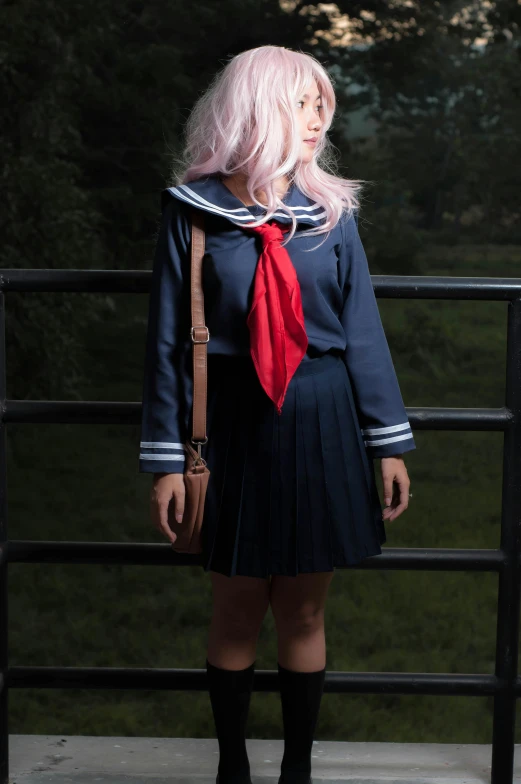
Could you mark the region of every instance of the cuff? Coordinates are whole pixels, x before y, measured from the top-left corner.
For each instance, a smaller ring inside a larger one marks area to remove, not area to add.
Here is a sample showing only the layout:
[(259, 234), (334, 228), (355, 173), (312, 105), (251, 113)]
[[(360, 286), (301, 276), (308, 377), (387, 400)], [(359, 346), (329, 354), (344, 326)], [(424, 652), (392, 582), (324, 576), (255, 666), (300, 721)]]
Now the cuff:
[(409, 421), (406, 418), (397, 424), (384, 426), (372, 424), (361, 428), (361, 432), (364, 442), (369, 454), (373, 457), (384, 457), (398, 454), (415, 449), (415, 445), (412, 432)]
[(139, 472), (160, 473), (183, 473), (185, 469), (185, 463), (186, 457), (184, 444), (177, 442), (140, 441), (139, 468)]

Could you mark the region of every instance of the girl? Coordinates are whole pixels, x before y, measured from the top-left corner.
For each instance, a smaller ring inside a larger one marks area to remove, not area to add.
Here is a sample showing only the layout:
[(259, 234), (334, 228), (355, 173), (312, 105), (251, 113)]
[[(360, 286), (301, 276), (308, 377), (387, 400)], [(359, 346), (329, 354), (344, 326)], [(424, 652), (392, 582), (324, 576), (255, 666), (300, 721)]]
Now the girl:
[[(195, 208), (204, 211), (206, 238), (203, 279), (206, 324), (209, 330), (207, 442), (201, 450), (211, 472), (205, 507), (202, 563), (212, 582), (213, 604), (206, 663), (209, 692), (219, 746), (218, 784), (251, 784), (245, 736), (259, 630), (269, 605), (274, 615), (278, 638), (278, 671), (284, 733), (284, 751), (279, 782), (310, 782), (312, 744), (324, 684), (326, 656), (323, 607), (335, 567), (346, 568), (380, 552), (386, 538), (383, 520), (394, 520), (407, 508), (410, 483), (402, 455), (415, 445), (380, 317), (357, 225), (361, 182), (331, 174), (331, 147), (326, 135), (335, 111), (334, 89), (326, 71), (312, 56), (277, 46), (263, 46), (234, 56), (195, 104), (187, 124), (184, 155), (173, 185), (162, 193), (162, 221), (154, 259), (146, 349), (139, 471), (153, 473), (152, 506), (154, 524), (173, 543), (177, 537), (167, 522), (169, 504), (180, 521), (184, 504), (184, 440), (191, 434), (192, 346), (190, 335), (190, 212)], [(386, 509), (381, 508), (372, 459), (380, 458)]]

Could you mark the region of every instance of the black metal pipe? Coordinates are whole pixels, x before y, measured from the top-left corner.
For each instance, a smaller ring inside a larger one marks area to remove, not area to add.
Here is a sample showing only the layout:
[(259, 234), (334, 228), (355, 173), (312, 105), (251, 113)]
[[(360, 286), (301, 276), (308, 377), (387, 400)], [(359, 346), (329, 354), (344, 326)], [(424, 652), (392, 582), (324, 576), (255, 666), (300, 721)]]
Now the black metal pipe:
[(5, 331), (5, 296), (0, 290), (0, 546), (1, 550), (0, 567), (0, 676), (1, 680), (0, 693), (0, 780), (1, 784), (7, 784), (9, 771), (8, 766), (9, 752), (8, 707), (9, 692), (7, 687), (8, 673), (8, 558), (8, 554), (7, 503), (6, 432), (3, 414), (6, 395), (6, 354)]
[[(190, 691), (201, 691), (207, 688), (205, 669), (171, 668), (45, 667), (27, 667), (17, 666), (10, 669), (8, 674), (9, 688), (39, 688), (148, 689)], [(326, 672), (325, 691), (332, 693), (358, 693), (449, 696), (493, 696), (503, 687), (495, 676), (488, 674), (464, 674), (442, 673), (342, 672)], [(276, 670), (260, 670), (255, 673), (254, 691), (278, 691), (277, 674)]]
[[(190, 566), (201, 564), (201, 556), (176, 553), (168, 543), (88, 542), (38, 541), (22, 541), (10, 540), (8, 547), (8, 563), (103, 564)], [(492, 572), (499, 572), (506, 559), (505, 554), (499, 550), (489, 549), (397, 548), (386, 547), (381, 554), (367, 558), (348, 569), (374, 569), (436, 571)]]
[[(4, 406), (4, 421), (20, 423), (77, 424), (138, 424), (141, 416), (141, 403), (135, 402), (89, 401), (56, 401), (6, 400)], [(423, 430), (477, 431), (502, 431), (510, 427), (512, 420), (512, 413), (505, 407), (495, 409), (487, 408), (457, 408), (411, 407), (406, 410), (412, 429)]]
[[(48, 291), (56, 292), (141, 293), (150, 291), (151, 270), (134, 270), (28, 269), (6, 269), (0, 271), (0, 290), (9, 291), (41, 292)], [(506, 301), (521, 297), (521, 278), (478, 277), (371, 275), (376, 296), (383, 298)]]
[(491, 784), (502, 784), (513, 780), (516, 707), (521, 571), (520, 567), (521, 473), (521, 298), (508, 304), (507, 326), (505, 404), (512, 415), (512, 424), (505, 430), (503, 446), (503, 473), (500, 547), (506, 557), (499, 572), (496, 639), (495, 674), (504, 684), (504, 688), (494, 697)]
[[(339, 692), (494, 696), (491, 784), (512, 784), (513, 772), (516, 698), (521, 694), (521, 681), (517, 673), (521, 572), (521, 278), (459, 278), (443, 276), (371, 276), (377, 298), (508, 301), (506, 399), (503, 408), (408, 408), (407, 413), (414, 430), (504, 431), (501, 539), (499, 548), (490, 550), (409, 548), (390, 548), (352, 568), (447, 571), (495, 571), (499, 576), (495, 674), (365, 673), (327, 673), (324, 691)], [(200, 556), (178, 555), (168, 544), (7, 541), (6, 458), (5, 425), (10, 422), (107, 423), (139, 424), (141, 403), (73, 401), (6, 401), (5, 328), (4, 291), (37, 292), (148, 293), (152, 271), (79, 270), (0, 270), (0, 784), (8, 783), (8, 688), (116, 688), (207, 689), (204, 670), (156, 670), (110, 668), (75, 668), (7, 667), (7, 568), (10, 563), (106, 563), (184, 565), (201, 564)], [(276, 690), (276, 671), (260, 671), (255, 674), (256, 691)]]

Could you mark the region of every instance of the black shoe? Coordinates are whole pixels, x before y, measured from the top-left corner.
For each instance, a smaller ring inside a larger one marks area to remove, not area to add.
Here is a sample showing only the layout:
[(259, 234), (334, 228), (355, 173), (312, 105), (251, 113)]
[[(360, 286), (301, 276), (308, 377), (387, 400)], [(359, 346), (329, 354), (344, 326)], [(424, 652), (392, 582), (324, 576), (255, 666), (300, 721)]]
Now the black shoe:
[(226, 777), (226, 780), (221, 781), (218, 773), (216, 779), (216, 784), (252, 784), (250, 775), (237, 776), (233, 777)]
[(311, 776), (306, 776), (305, 774), (291, 773), (281, 773), (277, 784), (313, 784)]

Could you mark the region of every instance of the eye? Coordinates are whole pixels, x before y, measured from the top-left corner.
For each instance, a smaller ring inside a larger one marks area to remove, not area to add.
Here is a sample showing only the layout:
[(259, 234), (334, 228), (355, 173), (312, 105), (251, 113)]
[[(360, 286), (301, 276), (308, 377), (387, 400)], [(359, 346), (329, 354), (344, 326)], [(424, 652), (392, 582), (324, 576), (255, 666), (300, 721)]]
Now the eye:
[[(316, 109), (320, 110), (319, 111), (323, 109), (323, 105), (321, 104), (317, 106)], [(301, 100), (296, 103), (300, 104), (304, 104), (306, 102), (303, 100)]]

